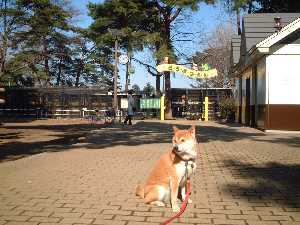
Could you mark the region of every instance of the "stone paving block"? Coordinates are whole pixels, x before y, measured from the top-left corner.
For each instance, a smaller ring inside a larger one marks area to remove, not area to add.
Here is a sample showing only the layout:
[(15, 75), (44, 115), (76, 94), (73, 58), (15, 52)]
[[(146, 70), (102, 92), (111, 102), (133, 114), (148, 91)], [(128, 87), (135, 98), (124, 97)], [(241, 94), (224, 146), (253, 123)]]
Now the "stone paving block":
[(227, 220), (219, 219), (213, 219), (214, 224), (219, 225), (244, 225), (247, 223), (243, 220), (233, 220), (225, 219)]
[(36, 222), (22, 222), (14, 221), (10, 221), (5, 224), (6, 225), (37, 225), (40, 223)]
[(197, 218), (206, 219), (206, 218), (211, 219), (215, 218), (216, 219), (225, 219), (227, 218), (225, 214), (216, 214), (210, 213), (212, 214), (196, 214), (196, 216)]
[(280, 224), (283, 225), (300, 225), (300, 222), (296, 221), (280, 221)]
[(46, 217), (38, 216), (34, 216), (30, 218), (29, 221), (39, 222), (43, 222), (56, 223), (60, 221), (62, 219), (60, 218)]
[(91, 213), (85, 213), (80, 217), (83, 218), (87, 218), (102, 219), (106, 219), (108, 220), (113, 218), (114, 217), (116, 216), (112, 214), (111, 215), (107, 214)]
[(77, 208), (84, 209), (88, 209), (92, 208), (92, 204), (76, 204), (66, 203), (61, 207), (72, 208)]
[(289, 217), (293, 218), (291, 219), (298, 222), (300, 222), (300, 213), (296, 214), (292, 213), (294, 214), (287, 214), (291, 216)]
[(95, 219), (79, 218), (64, 218), (58, 223), (63, 224), (71, 224), (78, 223), (87, 224), (91, 224), (94, 220)]
[(78, 218), (82, 216), (84, 214), (82, 213), (73, 212), (69, 212), (63, 213), (65, 212), (59, 213), (61, 212), (56, 212), (52, 214), (51, 213), (51, 217), (55, 217), (66, 218)]
[(97, 219), (91, 224), (102, 225), (125, 225), (126, 223), (126, 221), (121, 221), (111, 220)]
[(278, 221), (263, 221), (251, 220), (247, 220), (247, 224), (250, 225), (278, 225), (281, 223)]
[(9, 210), (8, 209), (4, 210), (0, 210), (0, 216), (6, 216), (17, 215), (21, 215), (22, 212), (24, 212), (24, 210), (17, 209), (13, 209)]
[(211, 221), (211, 219), (206, 218), (208, 219), (194, 218), (179, 218), (179, 222), (182, 223), (191, 223), (195, 224), (193, 223), (209, 224)]
[(129, 221), (145, 221), (146, 219), (146, 217), (142, 216), (128, 216), (120, 215), (116, 215), (114, 218), (114, 220)]
[(289, 212), (300, 212), (300, 207), (283, 207), (283, 210)]
[(136, 211), (138, 212), (133, 212), (133, 215), (138, 216), (144, 216), (149, 217), (147, 216), (155, 217), (159, 217), (163, 215), (163, 213), (161, 212), (140, 212)]
[(9, 205), (1, 204), (0, 202), (0, 211), (5, 210), (3, 211), (8, 210), (12, 210), (16, 208), (18, 206), (13, 205)]
[(38, 205), (32, 206), (27, 206), (21, 205), (23, 206), (18, 206), (14, 209), (26, 211), (41, 211), (46, 207), (42, 206), (36, 206)]
[(45, 222), (41, 222), (41, 223), (38, 224), (40, 225), (58, 225), (58, 223)]
[(284, 215), (279, 216), (273, 215), (269, 216), (264, 215), (260, 216), (262, 220), (267, 221), (288, 221), (292, 219), (288, 216)]
[(30, 216), (13, 215), (8, 215), (10, 216), (1, 216), (0, 219), (1, 220), (13, 221), (24, 222), (29, 220)]
[(218, 210), (212, 209), (212, 211), (211, 209), (212, 213), (221, 214), (230, 215), (237, 214), (237, 215), (241, 214), (241, 210)]
[(230, 219), (234, 219), (249, 220), (260, 220), (259, 216), (257, 215), (228, 215), (228, 218)]
[(102, 211), (102, 214), (117, 215), (130, 215), (134, 212), (131, 211), (119, 210), (110, 210), (106, 209)]
[(130, 221), (125, 225), (159, 225), (157, 223), (145, 222), (136, 222)]
[[(146, 217), (146, 221), (153, 222), (161, 223), (169, 219), (171, 217)], [(174, 222), (179, 222), (179, 219), (177, 218), (172, 221)]]
[(43, 211), (25, 211), (20, 215), (30, 216), (47, 217), (51, 215), (52, 214), (51, 212)]
[(103, 210), (92, 208), (74, 208), (73, 207), (72, 212), (90, 213), (88, 214), (99, 213)]
[[(71, 212), (75, 209), (71, 208), (66, 208), (54, 207), (51, 205), (52, 206), (45, 207), (43, 211), (51, 212), (56, 213), (66, 213)], [(77, 211), (75, 212), (79, 213), (81, 212)]]

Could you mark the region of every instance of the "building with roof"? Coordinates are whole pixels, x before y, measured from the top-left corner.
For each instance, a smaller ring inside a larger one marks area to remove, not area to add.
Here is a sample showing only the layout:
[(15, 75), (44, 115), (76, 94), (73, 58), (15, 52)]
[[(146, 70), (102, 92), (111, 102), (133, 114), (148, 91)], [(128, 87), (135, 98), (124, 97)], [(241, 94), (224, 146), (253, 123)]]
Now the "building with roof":
[(244, 17), (242, 23), (242, 31), (241, 35), (232, 37), (232, 49), (231, 54), (232, 72), (235, 77), (235, 88), (234, 92), (237, 108), (236, 119), (238, 122), (265, 130), (300, 130), (300, 13), (263, 13), (261, 14), (251, 14)]

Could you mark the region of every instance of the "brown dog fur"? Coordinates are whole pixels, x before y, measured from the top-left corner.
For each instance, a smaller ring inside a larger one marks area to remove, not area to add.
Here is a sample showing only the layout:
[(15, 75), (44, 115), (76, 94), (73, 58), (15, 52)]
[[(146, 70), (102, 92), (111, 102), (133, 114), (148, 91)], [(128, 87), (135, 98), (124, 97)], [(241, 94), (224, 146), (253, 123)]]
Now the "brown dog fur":
[(179, 211), (179, 207), (177, 204), (177, 197), (180, 190), (183, 199), (185, 196), (185, 183), (186, 179), (185, 174), (187, 169), (188, 176), (190, 176), (196, 168), (195, 160), (197, 155), (197, 144), (195, 130), (195, 126), (193, 126), (189, 129), (185, 130), (181, 130), (174, 126), (173, 128), (174, 132), (173, 141), (173, 148), (162, 155), (146, 181), (144, 185), (138, 185), (136, 189), (136, 195), (144, 199), (145, 203), (163, 206), (170, 201), (173, 211)]

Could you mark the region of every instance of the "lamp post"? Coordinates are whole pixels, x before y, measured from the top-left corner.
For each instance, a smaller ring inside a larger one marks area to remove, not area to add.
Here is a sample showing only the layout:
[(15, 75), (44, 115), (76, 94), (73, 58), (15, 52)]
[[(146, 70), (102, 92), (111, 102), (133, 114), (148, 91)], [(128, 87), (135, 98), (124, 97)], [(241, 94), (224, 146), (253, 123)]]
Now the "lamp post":
[(108, 30), (115, 38), (115, 58), (114, 75), (114, 89), (113, 106), (114, 112), (116, 113), (118, 109), (117, 89), (118, 69), (118, 36), (122, 35), (121, 34), (120, 30), (114, 29), (108, 29)]

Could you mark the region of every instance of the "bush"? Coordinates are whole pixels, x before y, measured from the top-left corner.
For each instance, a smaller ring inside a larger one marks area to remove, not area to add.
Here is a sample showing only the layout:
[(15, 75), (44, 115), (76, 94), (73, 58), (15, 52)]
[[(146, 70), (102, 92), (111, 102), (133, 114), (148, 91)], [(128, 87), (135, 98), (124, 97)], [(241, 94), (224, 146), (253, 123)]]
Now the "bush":
[(226, 121), (230, 122), (234, 121), (235, 113), (236, 110), (235, 101), (233, 97), (232, 97), (225, 96), (220, 99), (219, 107), (220, 105), (221, 118), (226, 120)]

